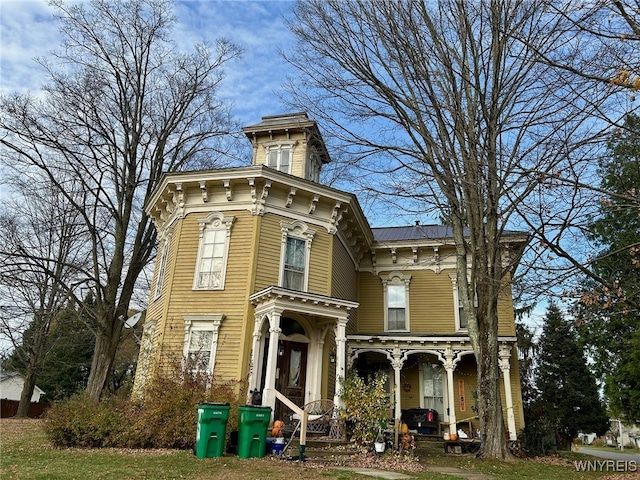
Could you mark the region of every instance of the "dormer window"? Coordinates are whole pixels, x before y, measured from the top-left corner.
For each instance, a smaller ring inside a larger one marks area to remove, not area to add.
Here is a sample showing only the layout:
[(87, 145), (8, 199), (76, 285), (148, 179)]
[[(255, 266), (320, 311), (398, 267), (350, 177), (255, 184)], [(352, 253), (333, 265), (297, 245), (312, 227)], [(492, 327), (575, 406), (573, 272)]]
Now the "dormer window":
[(265, 145), (266, 151), (266, 165), (276, 170), (286, 173), (291, 173), (291, 166), (295, 142), (291, 141), (282, 141), (280, 142), (270, 142)]

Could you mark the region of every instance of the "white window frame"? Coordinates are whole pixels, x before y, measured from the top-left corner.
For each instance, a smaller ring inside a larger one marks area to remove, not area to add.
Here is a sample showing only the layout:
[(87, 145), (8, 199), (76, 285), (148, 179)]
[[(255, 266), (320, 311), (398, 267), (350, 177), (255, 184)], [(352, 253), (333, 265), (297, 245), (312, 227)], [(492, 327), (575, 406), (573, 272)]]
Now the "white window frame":
[[(292, 170), (293, 157), (297, 141), (284, 140), (280, 141), (267, 142), (264, 145), (266, 152), (265, 165), (279, 171), (290, 174)], [(286, 169), (282, 168), (282, 151), (288, 151), (289, 155), (289, 162)], [(276, 165), (270, 165), (270, 156), (273, 151), (276, 157)]]
[(215, 313), (209, 314), (184, 314), (183, 316), (185, 333), (184, 336), (183, 357), (185, 360), (189, 358), (191, 337), (193, 332), (199, 332), (212, 331), (212, 340), (209, 351), (210, 353), (209, 361), (205, 373), (213, 374), (215, 366), (218, 342), (218, 334), (220, 326), (225, 317), (225, 314)]
[[(227, 265), (230, 235), (231, 227), (236, 217), (230, 216), (226, 217), (220, 212), (212, 212), (206, 217), (198, 219), (199, 227), (199, 241), (198, 252), (196, 260), (195, 273), (193, 283), (193, 290), (224, 290)], [(211, 231), (225, 231), (225, 243), (223, 247), (222, 263), (220, 275), (220, 285), (201, 285), (200, 281), (201, 273), (202, 261), (205, 249), (204, 239), (205, 233)]]
[[(435, 409), (438, 413), (439, 422), (447, 418), (448, 395), (447, 386), (447, 374), (442, 364), (430, 363), (433, 368), (435, 366), (440, 368), (441, 379), (442, 381), (441, 385), (442, 397), (442, 411)], [(425, 396), (426, 398), (425, 383), (425, 377), (424, 372), (425, 368), (424, 364), (421, 364), (419, 370), (420, 394), (420, 408), (433, 408), (426, 405)], [(434, 396), (431, 398), (440, 398)]]
[[(453, 301), (454, 309), (455, 325), (456, 331), (461, 331), (465, 332), (468, 331), (468, 320), (466, 326), (461, 326), (461, 311), (465, 311), (460, 298), (458, 285), (457, 278), (457, 274), (450, 274), (453, 290)], [(477, 309), (478, 304), (477, 297), (477, 290), (474, 296), (474, 305)]]
[(312, 241), (316, 231), (311, 229), (303, 221), (295, 221), (291, 223), (281, 222), (281, 230), (282, 234), (281, 251), (279, 274), (279, 286), (284, 288), (285, 272), (285, 264), (287, 249), (287, 241), (289, 237), (301, 240), (305, 242), (305, 254), (303, 278), (303, 292), (308, 292), (308, 286), (310, 255)]
[(163, 290), (164, 278), (166, 270), (167, 260), (169, 253), (169, 249), (170, 241), (168, 237), (165, 237), (162, 242), (160, 262), (157, 275), (156, 282), (154, 289), (154, 300), (157, 300), (161, 295)]
[[(384, 332), (410, 332), (410, 306), (409, 288), (411, 277), (411, 275), (407, 275), (400, 272), (392, 272), (386, 275), (380, 275), (383, 284), (384, 304)], [(394, 286), (404, 286), (405, 314), (405, 328), (401, 329), (389, 329), (389, 285)]]

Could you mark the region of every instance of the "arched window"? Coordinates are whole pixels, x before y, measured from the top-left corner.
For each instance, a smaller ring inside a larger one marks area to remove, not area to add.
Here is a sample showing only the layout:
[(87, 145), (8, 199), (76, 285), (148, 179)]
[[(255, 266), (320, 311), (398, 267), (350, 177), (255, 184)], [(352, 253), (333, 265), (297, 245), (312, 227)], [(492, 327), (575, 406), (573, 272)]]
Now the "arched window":
[(235, 217), (225, 217), (219, 212), (213, 212), (205, 218), (198, 219), (200, 231), (200, 237), (193, 289), (200, 290), (223, 290), (224, 286), (229, 245), (230, 230)]
[(409, 287), (411, 276), (396, 272), (385, 275), (381, 275), (384, 293), (384, 310), (385, 331), (410, 331), (409, 314)]

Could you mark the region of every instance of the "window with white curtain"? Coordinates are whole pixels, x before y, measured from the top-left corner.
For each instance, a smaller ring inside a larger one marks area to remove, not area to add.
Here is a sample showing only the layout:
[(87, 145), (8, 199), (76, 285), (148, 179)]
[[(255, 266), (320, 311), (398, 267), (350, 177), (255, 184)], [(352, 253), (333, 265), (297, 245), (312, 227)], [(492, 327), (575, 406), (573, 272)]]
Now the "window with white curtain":
[(200, 238), (193, 289), (202, 290), (220, 290), (224, 289), (229, 243), (230, 229), (235, 217), (225, 217), (219, 212), (214, 212), (202, 219), (198, 219), (200, 231)]
[(306, 292), (308, 288), (309, 265), (312, 240), (316, 232), (312, 230), (302, 221), (296, 221), (292, 223), (281, 222), (282, 238), (280, 277), (279, 286), (293, 290)]
[(443, 370), (441, 365), (426, 363), (423, 366), (423, 384), (424, 408), (436, 410), (441, 416), (444, 412), (443, 391)]

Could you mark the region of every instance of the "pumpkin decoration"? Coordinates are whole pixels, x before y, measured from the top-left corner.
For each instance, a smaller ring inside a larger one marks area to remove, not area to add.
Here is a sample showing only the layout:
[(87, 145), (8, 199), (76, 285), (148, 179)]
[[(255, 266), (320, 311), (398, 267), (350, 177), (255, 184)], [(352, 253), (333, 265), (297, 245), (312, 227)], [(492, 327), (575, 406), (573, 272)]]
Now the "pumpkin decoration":
[(415, 448), (414, 440), (414, 436), (407, 433), (405, 433), (400, 437), (401, 445), (403, 450), (411, 450)]
[(273, 437), (282, 437), (283, 435), (284, 425), (285, 427), (284, 422), (280, 420), (276, 420), (273, 424), (271, 433)]
[(457, 434), (451, 433), (450, 436), (450, 440), (452, 441), (456, 441), (458, 438)]
[(408, 434), (409, 430), (408, 425), (406, 423), (402, 423), (401, 426), (401, 433), (404, 435)]

